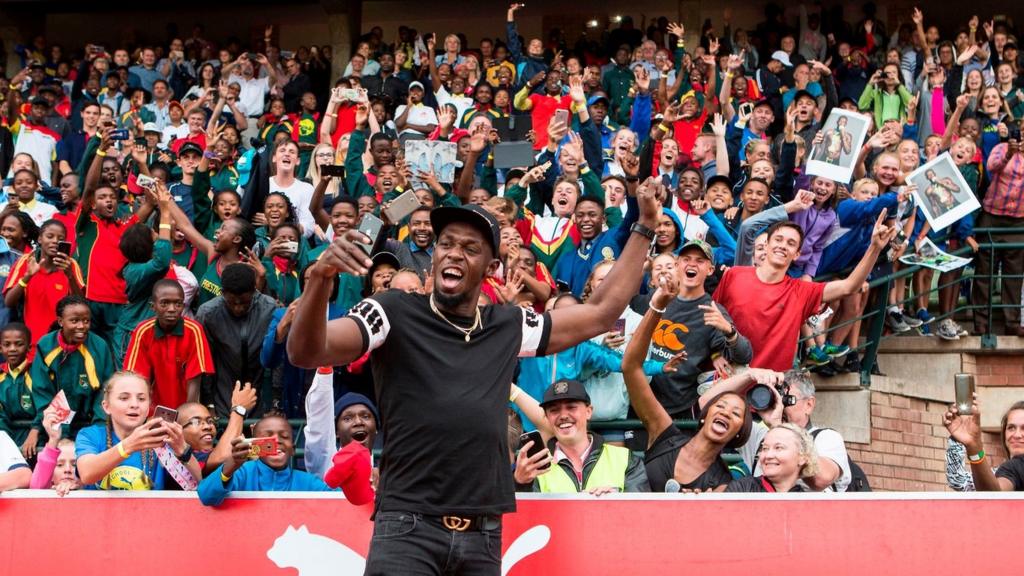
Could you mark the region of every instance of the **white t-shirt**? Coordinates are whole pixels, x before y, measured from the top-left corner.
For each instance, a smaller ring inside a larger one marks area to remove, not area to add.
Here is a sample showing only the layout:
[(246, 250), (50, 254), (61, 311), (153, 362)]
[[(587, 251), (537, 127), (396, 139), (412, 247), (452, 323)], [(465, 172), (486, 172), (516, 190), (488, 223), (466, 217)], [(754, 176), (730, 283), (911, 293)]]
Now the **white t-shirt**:
[(5, 431), (0, 431), (0, 472), (7, 472), (22, 467), (29, 468), (19, 448)]
[(187, 123), (183, 123), (176, 127), (169, 125), (163, 128), (161, 142), (161, 146), (165, 148), (169, 147), (171, 143), (174, 139), (180, 139), (187, 138), (189, 134), (189, 127)]
[(312, 233), (316, 225), (312, 214), (308, 208), (312, 199), (314, 187), (310, 184), (300, 180), (296, 179), (289, 187), (285, 188), (275, 182), (273, 177), (270, 177), (268, 192), (280, 192), (288, 197), (296, 212), (299, 222), (303, 229), (303, 237), (309, 237)]
[(265, 96), (270, 90), (268, 78), (254, 78), (247, 80), (240, 76), (232, 74), (229, 78), (229, 83), (237, 82), (241, 88), (238, 101), (242, 104), (247, 115), (261, 115), (265, 106)]
[(52, 182), (52, 164), (56, 157), (56, 149), (59, 136), (45, 126), (36, 126), (23, 122), (14, 147), (14, 154), (27, 153), (35, 160), (39, 167), (39, 177), (44, 182)]
[[(419, 125), (423, 126), (428, 125), (438, 125), (438, 120), (435, 110), (431, 107), (421, 103), (411, 109), (406, 119), (407, 123)], [(408, 128), (401, 131), (399, 135), (411, 134), (426, 135), (419, 131)], [(400, 117), (404, 112), (407, 106), (403, 104), (396, 109), (395, 118)]]

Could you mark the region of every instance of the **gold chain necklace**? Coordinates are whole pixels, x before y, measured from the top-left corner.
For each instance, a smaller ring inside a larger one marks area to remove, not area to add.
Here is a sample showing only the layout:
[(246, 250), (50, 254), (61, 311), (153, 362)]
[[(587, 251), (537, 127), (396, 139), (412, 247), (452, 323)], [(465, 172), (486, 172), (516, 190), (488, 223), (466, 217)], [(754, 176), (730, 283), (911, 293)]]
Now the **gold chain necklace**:
[(482, 320), (479, 305), (476, 309), (476, 314), (473, 325), (468, 328), (463, 328), (452, 322), (437, 308), (432, 294), (429, 299), (431, 310), (439, 317), (451, 326), (463, 334), (466, 342), (470, 342), (472, 332), (478, 328), (482, 328)]

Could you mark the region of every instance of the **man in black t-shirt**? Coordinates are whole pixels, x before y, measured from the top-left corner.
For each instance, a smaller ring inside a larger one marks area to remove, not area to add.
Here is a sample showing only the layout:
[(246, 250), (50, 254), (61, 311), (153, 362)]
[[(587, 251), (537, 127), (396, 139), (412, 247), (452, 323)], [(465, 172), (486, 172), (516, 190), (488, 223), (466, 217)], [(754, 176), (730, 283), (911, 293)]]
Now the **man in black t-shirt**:
[(370, 351), (384, 438), (375, 511), (375, 527), (365, 574), (410, 574), (415, 573), (500, 574), (501, 514), (515, 510), (514, 486), (507, 458), (506, 411), (509, 386), (518, 357), (556, 353), (608, 330), (639, 286), (644, 258), (653, 236), (665, 187), (650, 179), (635, 190), (640, 206), (640, 219), (614, 268), (586, 304), (568, 307), (540, 315), (517, 306), (477, 306), (482, 281), (498, 269), (499, 223), (480, 206), (441, 207), (430, 214), (437, 240), (432, 256), (434, 291), (429, 295), (386, 291), (359, 302), (345, 318), (325, 322), (331, 281), (340, 271), (363, 276), (372, 263), (358, 243), (370, 244), (370, 239), (355, 230), (335, 239), (315, 266), (298, 307), (287, 347), (292, 364), (305, 367), (345, 364)]

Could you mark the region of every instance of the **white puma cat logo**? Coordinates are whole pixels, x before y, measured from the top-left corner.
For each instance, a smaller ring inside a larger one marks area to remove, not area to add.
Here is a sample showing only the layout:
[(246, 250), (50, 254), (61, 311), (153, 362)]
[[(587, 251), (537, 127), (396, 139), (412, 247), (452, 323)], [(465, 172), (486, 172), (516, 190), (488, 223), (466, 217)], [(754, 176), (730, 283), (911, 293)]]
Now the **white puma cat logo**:
[[(365, 559), (346, 545), (330, 538), (309, 532), (304, 524), (297, 529), (289, 525), (283, 534), (277, 538), (266, 556), (280, 568), (295, 568), (300, 576), (314, 576), (361, 575), (365, 568)], [(539, 525), (531, 528), (519, 536), (508, 548), (502, 560), (502, 576), (506, 576), (512, 568), (523, 559), (544, 548), (550, 540), (551, 532), (547, 526)]]

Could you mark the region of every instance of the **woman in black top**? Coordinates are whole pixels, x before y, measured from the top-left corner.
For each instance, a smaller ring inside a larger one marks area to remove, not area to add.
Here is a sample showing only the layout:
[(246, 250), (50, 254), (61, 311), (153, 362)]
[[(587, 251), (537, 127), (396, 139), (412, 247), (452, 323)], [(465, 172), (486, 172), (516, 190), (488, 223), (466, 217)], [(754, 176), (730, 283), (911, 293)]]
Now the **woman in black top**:
[(813, 440), (805, 430), (795, 425), (787, 423), (773, 427), (765, 436), (760, 447), (758, 458), (762, 466), (763, 475), (756, 477), (745, 477), (731, 481), (726, 488), (725, 492), (802, 492), (807, 491), (797, 483), (801, 478), (815, 476), (818, 471), (818, 461)]
[[(650, 300), (650, 308), (637, 328), (625, 352), (622, 363), (622, 372), (632, 406), (644, 425), (648, 435), (648, 444), (645, 456), (646, 469), (652, 491), (664, 492), (669, 479), (679, 483), (681, 489), (689, 491), (708, 491), (724, 487), (732, 478), (727, 466), (720, 457), (722, 450), (728, 447), (739, 447), (749, 440), (752, 423), (751, 415), (743, 393), (725, 392), (701, 402), (699, 428), (694, 436), (688, 437), (675, 426), (671, 417), (654, 396), (643, 368), (654, 330), (661, 318), (660, 312), (678, 293), (678, 282), (670, 273), (658, 278), (659, 286)], [(748, 373), (734, 378), (749, 378)]]

